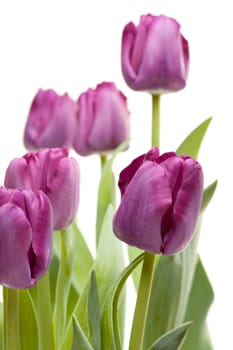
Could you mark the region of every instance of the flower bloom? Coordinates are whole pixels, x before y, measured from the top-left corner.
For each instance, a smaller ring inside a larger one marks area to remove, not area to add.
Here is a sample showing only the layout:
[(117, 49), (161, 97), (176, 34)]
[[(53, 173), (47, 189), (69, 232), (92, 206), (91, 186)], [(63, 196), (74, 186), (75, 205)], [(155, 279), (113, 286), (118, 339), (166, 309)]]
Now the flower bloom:
[(198, 162), (188, 156), (179, 156), (172, 152), (166, 153), (160, 156), (157, 148), (153, 148), (150, 152), (137, 158), (126, 168), (120, 173), (119, 185), (122, 195), (121, 203), (115, 215), (113, 223), (113, 230), (117, 237), (129, 244), (147, 251), (169, 255), (175, 254), (183, 250), (188, 244), (191, 241), (198, 216), (201, 204), (203, 188), (203, 176), (202, 169)]
[(51, 202), (53, 210), (54, 220), (54, 229), (58, 230), (68, 226), (73, 221), (78, 207), (79, 199), (79, 186), (80, 180), (79, 167), (75, 159), (68, 157), (68, 150), (65, 148), (57, 148), (53, 149), (42, 149), (34, 153), (29, 153), (20, 158), (14, 159), (7, 168), (5, 178), (5, 186), (9, 188), (30, 189), (34, 191), (42, 190), (47, 195)]
[(70, 147), (72, 143), (75, 124), (75, 115), (77, 111), (77, 104), (66, 94), (60, 96), (54, 91), (50, 89), (46, 90), (39, 89), (32, 103), (29, 114), (24, 133), (24, 141), (25, 147), (29, 150), (35, 150), (46, 147), (50, 148), (57, 147)]
[(38, 192), (13, 190), (0, 187), (0, 284), (13, 288), (28, 288), (34, 285), (38, 279), (42, 277), (47, 270), (51, 259), (52, 247), (53, 219), (51, 204), (47, 196), (41, 191)]
[(153, 16), (149, 14), (141, 16), (139, 25), (137, 27), (131, 22), (126, 25), (123, 32), (122, 41), (122, 49), (121, 58), (123, 75), (129, 87), (135, 90), (149, 91), (155, 94), (177, 91), (185, 87), (188, 73), (189, 59), (189, 50), (187, 41), (180, 32), (180, 25), (175, 19), (163, 16)]
[(78, 153), (85, 156), (94, 153), (104, 153), (113, 150), (123, 142), (129, 138), (129, 116), (130, 114), (127, 108), (127, 103), (126, 98), (116, 87), (114, 83), (109, 83), (105, 82), (96, 86), (96, 89), (89, 89), (85, 92), (81, 94), (78, 100), (78, 107), (76, 133), (73, 146)]

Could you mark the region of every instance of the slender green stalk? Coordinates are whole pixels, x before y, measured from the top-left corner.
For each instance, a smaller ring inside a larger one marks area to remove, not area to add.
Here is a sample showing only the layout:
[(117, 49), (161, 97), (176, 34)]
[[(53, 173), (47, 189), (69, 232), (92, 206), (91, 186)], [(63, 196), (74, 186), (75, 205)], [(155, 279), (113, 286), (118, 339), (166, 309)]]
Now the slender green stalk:
[(136, 304), (131, 335), (130, 339), (129, 350), (142, 350), (143, 348), (144, 334), (147, 316), (150, 299), (152, 284), (153, 280), (154, 272), (159, 256), (149, 252), (145, 252), (143, 265), (139, 287)]
[(101, 167), (101, 174), (103, 171), (103, 169), (105, 165), (107, 160), (107, 156), (105, 155), (100, 155)]
[(43, 278), (38, 282), (36, 286), (37, 290), (37, 309), (39, 325), (40, 350), (48, 350), (46, 349), (55, 350), (54, 342), (52, 326), (52, 311), (51, 304), (50, 289), (49, 272), (47, 272)]
[(20, 350), (20, 346), (19, 323), (19, 290), (3, 287), (4, 310), (4, 334), (5, 346), (5, 350)]
[(64, 335), (66, 325), (67, 317), (67, 309), (68, 299), (71, 283), (71, 278), (73, 266), (72, 244), (72, 237), (69, 232), (65, 230), (60, 230), (61, 246), (61, 254), (59, 270), (57, 279), (56, 290), (56, 295), (54, 313), (53, 317), (55, 338), (56, 338), (56, 349), (59, 349)]
[[(149, 252), (145, 252), (141, 276), (139, 286), (136, 305), (135, 309), (133, 322), (130, 339), (129, 350), (143, 350), (144, 336), (147, 317), (151, 294), (152, 284), (156, 266), (159, 260), (159, 256)], [(160, 95), (152, 95), (152, 137), (151, 139), (152, 147), (155, 146), (159, 147), (160, 139)]]
[(156, 146), (159, 147), (160, 141), (160, 95), (152, 95), (152, 146)]

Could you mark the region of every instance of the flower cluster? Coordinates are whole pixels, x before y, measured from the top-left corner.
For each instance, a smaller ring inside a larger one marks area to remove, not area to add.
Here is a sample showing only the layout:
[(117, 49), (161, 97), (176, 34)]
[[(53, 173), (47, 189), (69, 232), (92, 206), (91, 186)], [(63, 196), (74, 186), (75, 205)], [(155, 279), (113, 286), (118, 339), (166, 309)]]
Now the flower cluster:
[[(182, 35), (177, 21), (170, 17), (146, 15), (141, 17), (139, 25), (127, 24), (123, 30), (121, 59), (122, 71), (126, 82), (130, 88), (151, 93), (153, 103), (152, 148), (136, 158), (120, 172), (118, 184), (121, 194), (121, 200), (117, 209), (114, 201), (115, 193), (112, 163), (121, 150), (126, 150), (130, 134), (130, 114), (124, 94), (112, 82), (104, 82), (82, 93), (76, 101), (66, 94), (61, 96), (52, 90), (39, 90), (32, 102), (24, 132), (24, 145), (31, 152), (12, 160), (6, 170), (4, 184), (0, 189), (0, 283), (4, 288), (4, 336), (7, 350), (18, 349), (25, 339), (25, 335), (19, 326), (26, 318), (20, 307), (26, 305), (34, 327), (32, 334), (38, 335), (27, 343), (32, 348), (47, 348), (51, 350), (71, 348), (90, 349), (122, 349), (124, 311), (119, 301), (122, 288), (127, 278), (143, 260), (140, 282), (135, 273), (135, 283), (138, 293), (129, 345), (129, 350), (160, 349), (167, 343), (170, 349), (180, 348), (192, 323), (186, 321), (195, 319), (197, 327), (192, 340), (196, 346), (196, 334), (204, 335), (205, 315), (199, 309), (193, 314), (196, 295), (201, 293), (194, 284), (195, 278), (207, 286), (205, 274), (197, 254), (197, 237), (195, 232), (199, 216), (207, 206), (216, 188), (216, 183), (208, 187), (207, 194), (203, 196), (203, 170), (196, 158), (209, 121), (202, 123), (195, 132), (190, 134), (176, 151), (171, 151), (159, 154), (159, 99), (161, 94), (181, 90), (186, 86), (189, 63), (189, 49), (187, 40)], [(84, 238), (75, 221), (80, 195), (80, 169), (77, 160), (69, 156), (69, 147), (82, 156), (94, 154), (100, 155), (102, 171), (97, 201), (96, 260), (92, 257)], [(129, 265), (124, 268), (121, 240), (129, 245)], [(14, 336), (12, 341), (9, 335), (11, 329)], [(30, 289), (25, 293), (17, 289)], [(139, 256), (138, 249), (145, 251)], [(12, 309), (16, 310), (13, 317)], [(182, 299), (178, 296), (180, 290)]]

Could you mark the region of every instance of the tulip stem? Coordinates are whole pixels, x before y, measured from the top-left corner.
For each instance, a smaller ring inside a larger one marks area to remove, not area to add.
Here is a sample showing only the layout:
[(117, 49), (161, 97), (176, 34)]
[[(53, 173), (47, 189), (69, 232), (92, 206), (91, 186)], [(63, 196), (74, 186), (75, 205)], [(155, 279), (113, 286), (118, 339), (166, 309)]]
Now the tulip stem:
[(8, 350), (20, 350), (20, 346), (19, 323), (19, 290), (3, 287), (4, 310), (4, 331), (5, 349)]
[(52, 313), (50, 293), (50, 289), (49, 272), (47, 272), (38, 282), (36, 286), (37, 290), (37, 309), (39, 328), (40, 350), (50, 349), (53, 350), (54, 348), (54, 342), (52, 326)]
[(159, 147), (160, 141), (160, 95), (152, 95), (152, 147), (155, 146)]
[(138, 292), (136, 305), (135, 309), (133, 322), (130, 339), (129, 350), (142, 350), (143, 348), (144, 336), (147, 317), (150, 300), (152, 286), (154, 273), (159, 257), (160, 256), (149, 252), (145, 252), (144, 256), (144, 260), (142, 270)]

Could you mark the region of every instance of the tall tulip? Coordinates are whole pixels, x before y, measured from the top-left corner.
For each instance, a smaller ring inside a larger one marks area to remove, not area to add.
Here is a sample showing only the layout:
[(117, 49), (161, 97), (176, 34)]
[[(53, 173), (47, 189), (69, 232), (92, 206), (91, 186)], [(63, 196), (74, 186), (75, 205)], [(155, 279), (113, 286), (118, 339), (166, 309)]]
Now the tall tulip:
[(129, 244), (148, 251), (168, 255), (176, 254), (184, 249), (188, 244), (192, 238), (198, 216), (201, 203), (203, 188), (203, 173), (200, 164), (189, 156), (179, 156), (172, 152), (166, 153), (160, 156), (156, 147), (146, 154), (137, 158), (120, 174), (119, 185), (122, 193), (122, 197), (120, 205), (114, 217), (113, 228), (117, 237)]
[(158, 94), (169, 92), (177, 91), (185, 87), (188, 73), (189, 61), (189, 49), (187, 41), (180, 32), (180, 25), (175, 19), (164, 16), (153, 16), (149, 14), (141, 16), (139, 25), (137, 26), (131, 22), (126, 25), (123, 32), (122, 41), (122, 49), (121, 58), (123, 75), (129, 87), (135, 90), (149, 91), (154, 94)]
[(68, 157), (68, 150), (65, 148), (56, 148), (54, 149), (43, 149), (33, 153), (29, 153), (20, 158), (13, 159), (6, 170), (5, 181), (5, 186), (9, 188), (30, 189), (34, 191), (42, 190), (47, 195), (51, 202), (54, 216), (54, 229), (57, 230), (61, 229), (69, 225), (75, 217), (79, 202), (80, 182), (80, 176), (78, 162), (73, 158)]
[(76, 132), (73, 145), (75, 150), (80, 154), (84, 156), (94, 153), (104, 153), (113, 150), (123, 142), (129, 139), (129, 114), (126, 97), (118, 90), (114, 83), (109, 83), (105, 82), (96, 86), (96, 89), (89, 89), (85, 92), (81, 94), (78, 100), (78, 107)]
[(51, 259), (52, 248), (53, 218), (51, 205), (47, 196), (41, 191), (35, 193), (27, 190), (20, 191), (0, 187), (0, 284), (13, 288), (28, 288), (34, 285), (38, 279), (42, 277), (47, 270)]
[(50, 148), (59, 147), (69, 147), (72, 145), (76, 114), (77, 112), (77, 104), (66, 94), (60, 96), (54, 91), (52, 89), (46, 90), (39, 89), (32, 102), (29, 113), (24, 133), (24, 141), (25, 147), (29, 150), (37, 150), (46, 147)]

